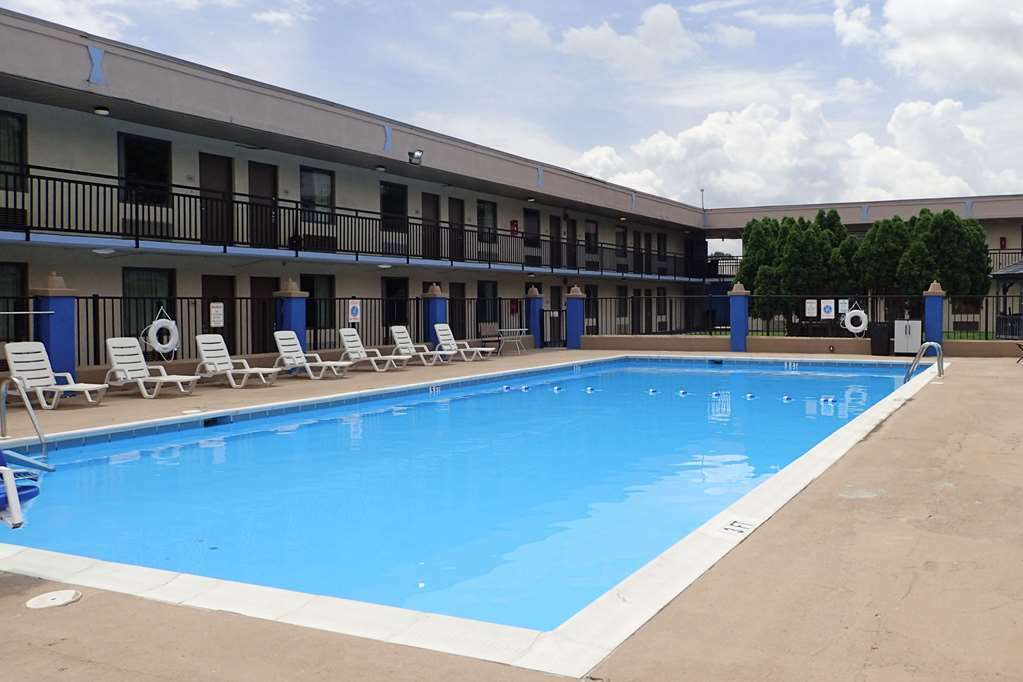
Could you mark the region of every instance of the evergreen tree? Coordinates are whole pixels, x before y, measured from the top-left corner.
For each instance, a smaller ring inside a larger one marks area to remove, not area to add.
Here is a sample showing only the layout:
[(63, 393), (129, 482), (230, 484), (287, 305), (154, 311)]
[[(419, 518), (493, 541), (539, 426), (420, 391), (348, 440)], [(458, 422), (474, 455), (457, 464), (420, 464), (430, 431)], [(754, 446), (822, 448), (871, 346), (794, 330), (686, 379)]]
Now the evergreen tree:
[(861, 283), (864, 289), (873, 293), (898, 293), (898, 266), (903, 253), (908, 249), (910, 241), (910, 228), (900, 217), (896, 217), (875, 222), (860, 244), (854, 260), (856, 266), (861, 274)]

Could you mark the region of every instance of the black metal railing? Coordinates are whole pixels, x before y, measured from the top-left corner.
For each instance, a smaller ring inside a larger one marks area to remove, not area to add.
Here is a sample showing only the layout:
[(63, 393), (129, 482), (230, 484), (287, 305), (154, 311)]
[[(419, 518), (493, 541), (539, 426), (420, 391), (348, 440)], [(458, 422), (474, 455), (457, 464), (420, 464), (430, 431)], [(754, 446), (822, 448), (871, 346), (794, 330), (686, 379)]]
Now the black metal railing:
[(543, 309), (541, 312), (541, 319), (542, 341), (544, 347), (565, 347), (567, 335), (565, 311), (556, 309)]
[(689, 334), (708, 335), (725, 335), (729, 333), (728, 296), (699, 295), (695, 296), (629, 296), (606, 298), (587, 299), (585, 303), (585, 334), (590, 335), (685, 335)]
[[(232, 354), (247, 355), (276, 351), (273, 339), (275, 316), (273, 299), (246, 298), (208, 299), (197, 297), (152, 298), (91, 295), (76, 297), (77, 363), (82, 366), (107, 366), (106, 338), (123, 336), (137, 337), (164, 311), (178, 326), (180, 337), (179, 349), (173, 356), (178, 359), (198, 360), (195, 336), (202, 333), (220, 333)], [(159, 358), (142, 344), (151, 360)]]
[(741, 262), (741, 257), (708, 257), (706, 275), (707, 279), (720, 278), (734, 278), (738, 273), (739, 266)]
[(989, 253), (991, 260), (992, 271), (996, 271), (1014, 265), (1023, 261), (1023, 249), (990, 249)]
[(1023, 340), (1023, 295), (1000, 295), (953, 297), (945, 298), (943, 337), (950, 340), (995, 340), (999, 339), (1016, 340)]
[[(424, 302), (418, 298), (349, 298), (317, 299), (309, 298), (306, 304), (307, 347), (312, 351), (331, 351), (341, 348), (339, 328), (350, 327), (358, 330), (363, 344), (368, 347), (389, 345), (393, 343), (390, 333), (390, 326), (401, 325), (406, 327), (415, 343), (424, 342)], [(349, 317), (349, 303), (353, 300), (360, 301), (360, 317), (357, 322)]]
[(115, 176), (42, 166), (0, 165), (0, 229), (23, 231), (27, 240), (34, 231), (63, 232), (121, 238), (137, 244), (147, 240), (178, 241), (226, 247), (237, 246), (298, 252), (318, 252), (395, 257), (407, 260), (433, 260), (508, 265), (556, 271), (635, 274), (671, 278), (702, 276), (703, 264), (688, 262), (682, 253), (615, 245), (592, 240), (569, 240), (559, 235), (523, 233), (494, 227), (385, 214), (358, 209), (310, 204), (294, 200), (237, 193), (219, 193), (189, 185), (151, 185)]
[(459, 339), (489, 339), (497, 337), (499, 329), (526, 328), (528, 323), (526, 317), (525, 300), (518, 298), (453, 298), (448, 301), (448, 320), (455, 337)]
[(842, 324), (847, 310), (860, 309), (866, 313), (870, 322), (890, 322), (903, 319), (923, 319), (923, 296), (818, 295), (792, 296), (751, 295), (749, 306), (749, 334), (758, 336), (823, 337), (844, 337), (855, 336)]

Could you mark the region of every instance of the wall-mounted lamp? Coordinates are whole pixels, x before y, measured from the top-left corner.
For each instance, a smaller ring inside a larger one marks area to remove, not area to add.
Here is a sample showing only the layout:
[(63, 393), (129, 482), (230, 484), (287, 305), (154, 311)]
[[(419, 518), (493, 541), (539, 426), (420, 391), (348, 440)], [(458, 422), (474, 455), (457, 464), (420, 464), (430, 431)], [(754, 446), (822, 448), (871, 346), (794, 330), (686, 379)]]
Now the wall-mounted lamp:
[(376, 165), (374, 169), (378, 172), (386, 172), (387, 170), (386, 166), (382, 165)]
[(424, 154), (423, 150), (419, 149), (408, 153), (408, 159), (410, 164), (417, 165), (421, 165)]
[(535, 197), (529, 196), (531, 197), (527, 197), (526, 201), (530, 203), (534, 203), (536, 201)]
[(92, 112), (96, 115), (103, 116), (109, 116), (110, 112), (109, 108), (105, 106), (95, 106)]

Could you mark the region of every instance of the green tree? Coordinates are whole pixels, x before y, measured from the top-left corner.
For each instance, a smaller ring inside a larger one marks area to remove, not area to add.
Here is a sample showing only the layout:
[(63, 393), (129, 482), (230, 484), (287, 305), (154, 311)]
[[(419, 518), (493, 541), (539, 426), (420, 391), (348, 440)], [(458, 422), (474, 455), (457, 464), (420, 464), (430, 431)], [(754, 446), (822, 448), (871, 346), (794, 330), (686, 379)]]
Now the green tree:
[(849, 235), (847, 229), (842, 222), (840, 216), (836, 210), (831, 209), (826, 212), (822, 208), (815, 216), (814, 223), (817, 227), (827, 233), (830, 239), (833, 248), (841, 245)]
[(854, 236), (848, 234), (840, 244), (831, 250), (830, 260), (831, 288), (825, 293), (831, 293), (842, 295), (862, 293), (863, 289), (861, 282), (862, 274), (856, 262), (856, 256), (861, 241)]
[(861, 242), (854, 259), (855, 266), (860, 271), (862, 287), (872, 293), (898, 293), (898, 268), (900, 259), (910, 244), (910, 228), (900, 217), (896, 217), (875, 222)]
[(934, 264), (934, 276), (949, 296), (984, 295), (989, 290), (990, 261), (983, 229), (976, 220), (962, 218), (952, 210), (947, 209), (936, 214), (924, 208), (913, 223), (914, 230), (925, 243)]
[(935, 262), (928, 249), (926, 241), (921, 238), (915, 238), (911, 242), (909, 247), (900, 258), (897, 270), (897, 282), (899, 290), (907, 294), (914, 295), (925, 291), (935, 277), (936, 269)]
[(747, 289), (753, 290), (760, 267), (767, 265), (777, 265), (780, 257), (780, 246), (779, 241), (780, 227), (777, 220), (767, 218), (750, 220), (745, 227), (743, 233), (743, 255), (737, 275), (737, 280), (743, 284)]
[(801, 219), (797, 221), (786, 219), (783, 224), (789, 220), (786, 238), (781, 251), (781, 273), (783, 293), (791, 295), (821, 294), (829, 292), (831, 288), (830, 266), (832, 245), (830, 232), (813, 223)]

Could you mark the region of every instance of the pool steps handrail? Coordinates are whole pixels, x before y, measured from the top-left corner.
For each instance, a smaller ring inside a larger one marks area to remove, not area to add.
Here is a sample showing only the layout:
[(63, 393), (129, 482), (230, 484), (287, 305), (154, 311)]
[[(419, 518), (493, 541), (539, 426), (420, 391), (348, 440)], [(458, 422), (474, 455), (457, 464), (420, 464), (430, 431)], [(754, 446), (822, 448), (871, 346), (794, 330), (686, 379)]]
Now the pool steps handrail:
[(908, 382), (916, 370), (921, 360), (929, 349), (933, 349), (936, 351), (938, 370), (938, 377), (944, 377), (943, 349), (940, 343), (931, 341), (923, 343), (919, 348), (915, 356), (913, 361), (908, 369), (904, 378), (904, 383)]
[(43, 432), (38, 422), (35, 411), (25, 390), (23, 381), (17, 377), (7, 377), (0, 385), (0, 440), (8, 438), (7, 431), (7, 400), (10, 384), (14, 384), (27, 412), (40, 444), (41, 451), (39, 458), (31, 458), (12, 451), (5, 451), (5, 456), (9, 461), (41, 470), (51, 472), (55, 470), (53, 466), (45, 462), (47, 455), (47, 443)]

